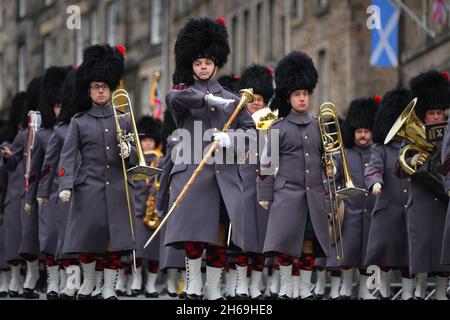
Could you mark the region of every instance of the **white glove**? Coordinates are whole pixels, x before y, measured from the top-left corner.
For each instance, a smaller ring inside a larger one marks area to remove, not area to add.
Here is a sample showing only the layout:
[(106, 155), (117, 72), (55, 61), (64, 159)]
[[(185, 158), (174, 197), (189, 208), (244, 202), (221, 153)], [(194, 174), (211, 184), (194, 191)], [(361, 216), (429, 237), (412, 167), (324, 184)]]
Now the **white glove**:
[(411, 160), (411, 166), (415, 167), (417, 166), (421, 166), (427, 161), (428, 157), (428, 156), (424, 154), (418, 153), (413, 156)]
[(225, 99), (221, 97), (214, 96), (213, 94), (208, 94), (207, 97), (207, 102), (210, 104), (214, 105), (218, 105), (222, 106), (226, 108), (227, 107), (231, 104), (235, 103), (235, 100), (233, 99)]
[(63, 203), (66, 203), (70, 201), (71, 197), (71, 190), (64, 190), (60, 192), (59, 197), (62, 202), (63, 200)]
[(123, 142), (119, 145), (118, 146), (121, 151), (120, 150), (120, 155), (123, 155), (123, 158), (126, 159), (130, 157), (131, 149), (131, 145), (129, 143)]
[(48, 203), (49, 199), (47, 198), (38, 197), (37, 200), (40, 208), (41, 207), (46, 207)]
[(375, 196), (377, 196), (381, 194), (382, 190), (382, 185), (379, 183), (375, 183), (372, 189), (372, 194)]
[(228, 134), (224, 132), (219, 132), (212, 135), (214, 136), (214, 140), (219, 142), (219, 146), (222, 148), (230, 148), (232, 144), (231, 141), (231, 140)]
[(29, 215), (32, 213), (32, 206), (33, 205), (26, 203), (24, 207), (25, 212)]

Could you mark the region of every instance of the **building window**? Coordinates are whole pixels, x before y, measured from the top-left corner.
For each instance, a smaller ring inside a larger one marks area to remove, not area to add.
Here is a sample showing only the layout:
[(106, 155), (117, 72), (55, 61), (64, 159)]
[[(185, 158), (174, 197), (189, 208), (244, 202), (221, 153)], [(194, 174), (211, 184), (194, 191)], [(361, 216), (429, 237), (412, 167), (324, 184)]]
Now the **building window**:
[(326, 50), (325, 51), (324, 49), (319, 51), (318, 55), (319, 81), (319, 89), (320, 101), (326, 101), (328, 98), (328, 88), (326, 80), (328, 75), (327, 71)]
[(329, 8), (329, 0), (316, 0), (315, 5), (315, 14), (319, 16), (327, 13)]
[(292, 11), (291, 9), (292, 16), (301, 20), (303, 20), (304, 16), (304, 0), (292, 0)]
[(76, 65), (81, 65), (82, 61), (82, 56), (84, 44), (83, 29), (83, 24), (81, 24), (79, 29), (77, 29), (75, 35), (76, 39), (75, 43)]
[(117, 3), (118, 2), (114, 1), (108, 5), (107, 12), (107, 42), (112, 46), (114, 46), (116, 41), (116, 33), (117, 13)]
[(25, 17), (26, 17), (27, 13), (27, 0), (17, 0), (18, 2), (18, 17), (21, 19)]
[(50, 35), (46, 35), (44, 38), (43, 47), (43, 63), (44, 69), (46, 69), (50, 67), (52, 65), (53, 61), (53, 44), (52, 39)]
[(260, 3), (257, 5), (256, 12), (256, 62), (259, 63), (262, 59), (262, 42), (263, 22), (263, 5), (264, 4)]
[(238, 59), (238, 43), (239, 39), (238, 30), (238, 18), (239, 17), (235, 16), (232, 19), (231, 27), (232, 47), (232, 71), (236, 73), (239, 66)]
[(269, 15), (269, 30), (268, 39), (270, 39), (269, 45), (267, 47), (267, 56), (270, 60), (274, 58), (274, 44), (276, 40), (275, 37), (275, 26), (277, 22), (276, 11), (276, 4), (277, 4), (276, 0), (270, 0)]
[(162, 11), (162, 5), (161, 0), (151, 0), (151, 44), (153, 45), (157, 45), (161, 43), (161, 35), (162, 23), (161, 19)]
[(4, 85), (3, 76), (4, 72), (3, 67), (3, 55), (0, 54), (0, 105), (3, 101), (4, 97)]
[(143, 115), (147, 115), (149, 114), (150, 102), (150, 88), (149, 79), (144, 77), (141, 81), (141, 89), (140, 114)]
[(4, 23), (4, 0), (0, 0), (0, 28), (3, 27)]
[(26, 54), (25, 45), (20, 45), (18, 48), (18, 91), (25, 91), (26, 89), (26, 72), (27, 74), (26, 65)]
[[(249, 10), (245, 10), (244, 15), (244, 34), (243, 32), (244, 37), (250, 36), (250, 12)], [(249, 44), (245, 43), (244, 43), (242, 47), (243, 53), (243, 65), (245, 68), (248, 64), (249, 53), (248, 55)]]
[(95, 10), (91, 12), (90, 19), (90, 41), (91, 45), (95, 45), (95, 44), (99, 43), (98, 24), (98, 17), (97, 10)]

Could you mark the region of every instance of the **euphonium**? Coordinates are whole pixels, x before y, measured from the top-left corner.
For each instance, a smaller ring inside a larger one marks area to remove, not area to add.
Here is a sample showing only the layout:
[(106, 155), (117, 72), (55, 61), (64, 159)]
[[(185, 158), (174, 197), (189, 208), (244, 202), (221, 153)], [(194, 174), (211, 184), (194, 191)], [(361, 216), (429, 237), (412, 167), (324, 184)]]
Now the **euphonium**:
[(436, 147), (433, 143), (427, 143), (425, 126), (415, 113), (415, 109), (418, 99), (416, 98), (412, 101), (411, 101), (392, 127), (385, 140), (385, 145), (389, 144), (394, 138), (400, 138), (408, 141), (411, 143), (402, 149), (400, 154), (399, 161), (404, 171), (409, 175), (414, 175), (423, 163), (419, 163), (414, 167), (412, 167), (407, 163), (406, 158), (410, 151), (418, 151), (424, 158), (428, 158), (434, 151)]
[[(144, 217), (143, 222), (146, 226), (152, 230), (154, 230), (158, 227), (160, 223), (160, 219), (156, 212), (156, 197), (158, 193), (160, 184), (158, 179), (155, 176), (153, 181), (155, 188), (155, 192), (150, 192), (150, 193), (146, 202), (146, 212)], [(149, 166), (156, 167), (159, 161), (163, 155), (160, 150), (155, 150), (145, 154), (156, 156)]]
[[(398, 138), (411, 142), (401, 150), (399, 158), (399, 163), (403, 170), (410, 176), (415, 176), (415, 178), (423, 183), (444, 199), (448, 197), (443, 187), (443, 177), (441, 171), (440, 156), (435, 152), (439, 150), (439, 143), (427, 141), (426, 129), (424, 124), (417, 116), (415, 112), (415, 107), (418, 100), (416, 97), (413, 101), (411, 101), (392, 127), (385, 140), (385, 145), (389, 144), (393, 139)], [(410, 156), (410, 152), (418, 152), (419, 158), (415, 166), (411, 166), (407, 161), (407, 157)], [(426, 163), (428, 164), (425, 168), (419, 169)]]
[(335, 179), (327, 176), (328, 189), (331, 209), (330, 207), (329, 219), (330, 223), (329, 228), (329, 232), (331, 243), (340, 247), (336, 249), (338, 260), (343, 260), (344, 256), (344, 250), (342, 241), (338, 242), (342, 237), (342, 226), (345, 210), (343, 200), (344, 198), (354, 196), (368, 191), (355, 187), (350, 174), (346, 157), (338, 118), (335, 105), (329, 102), (325, 102), (320, 108), (318, 120), (324, 149), (324, 165), (329, 166), (333, 164), (333, 156), (340, 155), (342, 160), (343, 179), (344, 189), (338, 189)]

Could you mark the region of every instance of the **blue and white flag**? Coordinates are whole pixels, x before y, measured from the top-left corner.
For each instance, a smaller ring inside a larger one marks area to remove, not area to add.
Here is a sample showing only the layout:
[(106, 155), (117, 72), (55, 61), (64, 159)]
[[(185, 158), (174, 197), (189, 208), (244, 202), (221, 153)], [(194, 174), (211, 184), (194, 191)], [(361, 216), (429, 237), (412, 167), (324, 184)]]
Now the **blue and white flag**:
[(387, 68), (397, 68), (399, 64), (399, 23), (401, 10), (389, 0), (372, 0), (372, 4), (380, 9), (381, 30), (374, 28), (372, 31), (372, 39), (370, 61), (370, 65), (374, 67)]

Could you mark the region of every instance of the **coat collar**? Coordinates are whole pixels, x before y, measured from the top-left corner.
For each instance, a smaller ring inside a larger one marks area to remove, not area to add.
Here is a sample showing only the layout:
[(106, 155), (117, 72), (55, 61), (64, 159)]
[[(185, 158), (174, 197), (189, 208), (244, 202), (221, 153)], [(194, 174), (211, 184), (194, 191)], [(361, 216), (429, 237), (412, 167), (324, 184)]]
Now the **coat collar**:
[(287, 117), (285, 118), (289, 121), (295, 124), (302, 125), (306, 125), (312, 122), (313, 119), (307, 112), (303, 113), (298, 113), (292, 110), (291, 111)]
[(102, 106), (95, 106), (94, 104), (88, 112), (88, 114), (94, 117), (99, 118), (105, 118), (109, 117), (113, 115), (113, 111), (112, 108), (111, 103), (106, 104), (108, 105)]
[(206, 81), (202, 81), (196, 80), (193, 86), (194, 88), (199, 90), (203, 92), (205, 92), (209, 91), (209, 92), (214, 94), (219, 93), (223, 90), (223, 88), (219, 83), (218, 81), (214, 80)]
[(369, 147), (363, 148), (355, 144), (355, 146), (353, 148), (355, 151), (359, 153), (364, 155), (365, 154), (371, 153), (371, 147), (372, 145), (367, 146)]

